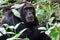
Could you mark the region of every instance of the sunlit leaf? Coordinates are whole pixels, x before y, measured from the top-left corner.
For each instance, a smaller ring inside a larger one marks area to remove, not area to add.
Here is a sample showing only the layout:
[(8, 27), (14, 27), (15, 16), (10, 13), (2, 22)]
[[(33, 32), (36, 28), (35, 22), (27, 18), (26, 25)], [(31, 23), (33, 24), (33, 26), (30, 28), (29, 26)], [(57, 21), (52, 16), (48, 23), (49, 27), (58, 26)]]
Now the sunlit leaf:
[(3, 26), (8, 27), (8, 24), (3, 24)]
[(0, 4), (2, 4), (7, 3), (3, 0), (0, 0)]
[(46, 31), (46, 28), (44, 27), (39, 27), (38, 30), (42, 31), (39, 33), (42, 33)]
[(0, 32), (3, 32), (1, 33), (6, 34), (6, 32), (5, 28), (1, 27), (0, 28)]
[(29, 38), (23, 38), (25, 39), (21, 39), (24, 40), (29, 40)]
[(46, 30), (46, 28), (44, 27), (39, 27), (38, 30)]
[(16, 34), (13, 32), (5, 32), (8, 34)]
[(16, 28), (13, 26), (8, 26), (8, 28), (12, 29)]
[(16, 24), (14, 29), (17, 29), (21, 23), (17, 23), (19, 24)]
[(43, 15), (44, 11), (45, 10), (40, 9), (36, 9), (36, 15), (38, 16), (39, 15)]
[(60, 27), (59, 27), (57, 29), (60, 33)]
[(12, 37), (13, 38), (18, 38), (23, 32), (27, 30), (27, 28), (24, 29), (19, 32), (19, 33)]
[(0, 33), (0, 37), (4, 35)]
[(53, 17), (48, 20), (51, 24), (55, 18), (56, 17)]
[(5, 0), (3, 1), (8, 2), (10, 0)]
[(5, 39), (8, 40), (22, 40), (22, 38), (7, 38), (9, 39)]
[[(56, 23), (56, 28), (57, 30), (60, 31), (60, 23)], [(54, 25), (55, 26), (55, 25)], [(51, 28), (51, 27), (50, 27)], [(55, 27), (54, 27), (55, 28)]]
[(50, 34), (51, 36), (51, 38), (56, 38), (58, 34), (58, 31), (54, 29), (52, 29)]
[(60, 21), (60, 18), (57, 18), (55, 19)]
[(22, 24), (24, 24), (24, 22), (19, 22)]
[(13, 9), (12, 10), (13, 14), (17, 17), (21, 18), (20, 14), (17, 10)]
[(45, 30), (45, 34), (47, 34), (49, 36), (51, 32), (51, 30), (47, 30), (46, 32)]
[(57, 24), (56, 22), (53, 26), (48, 29), (49, 30), (50, 30), (54, 29)]
[(11, 7), (12, 8), (16, 9), (20, 8), (26, 4), (24, 3), (22, 4), (16, 4)]

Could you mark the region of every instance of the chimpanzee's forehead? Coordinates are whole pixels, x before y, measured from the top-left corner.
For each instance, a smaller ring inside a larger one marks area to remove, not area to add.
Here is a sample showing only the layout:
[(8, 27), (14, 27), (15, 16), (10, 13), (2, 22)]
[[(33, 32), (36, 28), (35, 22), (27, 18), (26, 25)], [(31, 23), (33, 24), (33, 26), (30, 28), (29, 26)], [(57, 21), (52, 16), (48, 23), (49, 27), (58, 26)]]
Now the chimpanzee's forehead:
[(29, 7), (29, 8), (34, 6), (30, 3), (26, 3), (24, 7), (25, 8)]

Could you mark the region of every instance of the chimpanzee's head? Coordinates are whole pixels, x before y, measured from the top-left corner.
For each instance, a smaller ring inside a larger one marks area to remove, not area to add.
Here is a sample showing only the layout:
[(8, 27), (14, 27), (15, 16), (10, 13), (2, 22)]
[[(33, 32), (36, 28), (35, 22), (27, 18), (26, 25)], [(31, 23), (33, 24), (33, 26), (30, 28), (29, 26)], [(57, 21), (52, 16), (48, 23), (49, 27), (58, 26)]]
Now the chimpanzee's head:
[[(33, 22), (34, 20), (35, 14), (35, 10), (32, 4), (28, 2), (23, 2), (25, 5), (18, 10), (21, 14), (22, 19), (27, 22)], [(21, 2), (21, 4), (22, 4), (22, 3)]]

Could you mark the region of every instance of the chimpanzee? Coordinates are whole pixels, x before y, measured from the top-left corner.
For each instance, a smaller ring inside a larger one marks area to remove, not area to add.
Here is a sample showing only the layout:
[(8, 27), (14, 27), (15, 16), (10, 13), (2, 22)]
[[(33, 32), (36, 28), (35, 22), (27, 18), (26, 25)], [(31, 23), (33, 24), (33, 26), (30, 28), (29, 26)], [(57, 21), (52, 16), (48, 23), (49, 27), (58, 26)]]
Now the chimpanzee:
[[(35, 9), (31, 3), (29, 2), (23, 2), (19, 4), (25, 4), (23, 6), (17, 9), (16, 9), (20, 14), (21, 17), (20, 18), (15, 16), (11, 10), (6, 12), (5, 18), (3, 19), (2, 24), (2, 25), (6, 23), (9, 25), (14, 25), (14, 26), (19, 23), (22, 22), (24, 22), (23, 26), (22, 24), (18, 27), (16, 31), (17, 33), (23, 29), (26, 28), (27, 28), (29, 29), (24, 32), (23, 33), (20, 37), (20, 38), (24, 38), (27, 37), (31, 40), (51, 40), (49, 36), (48, 36), (44, 33), (40, 33), (40, 30), (39, 32), (37, 25), (38, 27), (39, 23), (35, 15)], [(5, 39), (4, 38), (4, 40), (5, 40)]]

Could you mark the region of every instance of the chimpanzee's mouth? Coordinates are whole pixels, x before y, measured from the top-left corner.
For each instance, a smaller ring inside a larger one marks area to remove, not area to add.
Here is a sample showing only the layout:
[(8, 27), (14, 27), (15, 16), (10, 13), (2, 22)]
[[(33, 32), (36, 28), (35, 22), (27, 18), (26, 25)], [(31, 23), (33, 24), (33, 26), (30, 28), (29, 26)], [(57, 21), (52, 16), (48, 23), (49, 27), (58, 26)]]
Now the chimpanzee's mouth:
[(25, 21), (29, 22), (33, 22), (34, 21), (34, 17), (29, 17), (25, 19), (27, 20)]

